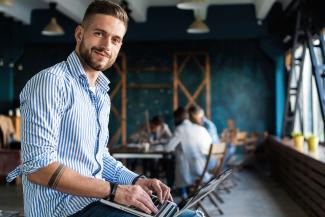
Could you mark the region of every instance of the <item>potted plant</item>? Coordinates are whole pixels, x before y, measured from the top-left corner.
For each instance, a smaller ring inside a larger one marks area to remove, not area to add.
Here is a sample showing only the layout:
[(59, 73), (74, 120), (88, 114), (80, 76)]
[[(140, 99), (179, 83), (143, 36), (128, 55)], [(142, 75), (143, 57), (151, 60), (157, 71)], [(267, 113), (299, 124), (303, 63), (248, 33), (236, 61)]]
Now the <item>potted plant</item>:
[(304, 141), (304, 137), (302, 133), (300, 132), (292, 132), (291, 137), (292, 135), (294, 146), (294, 147), (300, 150), (304, 149), (303, 148)]
[(318, 141), (319, 143), (318, 137), (312, 134), (313, 135), (311, 135), (307, 138), (308, 150), (312, 152), (316, 151), (318, 148)]

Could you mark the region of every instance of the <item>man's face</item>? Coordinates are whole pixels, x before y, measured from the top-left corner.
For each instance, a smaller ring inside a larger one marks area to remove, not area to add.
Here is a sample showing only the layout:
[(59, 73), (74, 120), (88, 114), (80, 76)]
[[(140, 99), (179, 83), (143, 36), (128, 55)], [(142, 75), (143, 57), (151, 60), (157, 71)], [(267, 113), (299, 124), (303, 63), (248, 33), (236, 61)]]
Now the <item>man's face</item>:
[(227, 122), (228, 126), (229, 129), (233, 129), (234, 127), (234, 121), (231, 119), (230, 118)]
[(150, 129), (152, 133), (156, 133), (160, 127), (160, 125), (150, 124)]
[(92, 16), (84, 26), (77, 27), (75, 35), (77, 41), (77, 45), (76, 49), (83, 63), (84, 67), (93, 71), (104, 71), (113, 65), (117, 57), (119, 51), (121, 47), (123, 38), (126, 31), (124, 23), (120, 20), (114, 17), (107, 15), (97, 14)]

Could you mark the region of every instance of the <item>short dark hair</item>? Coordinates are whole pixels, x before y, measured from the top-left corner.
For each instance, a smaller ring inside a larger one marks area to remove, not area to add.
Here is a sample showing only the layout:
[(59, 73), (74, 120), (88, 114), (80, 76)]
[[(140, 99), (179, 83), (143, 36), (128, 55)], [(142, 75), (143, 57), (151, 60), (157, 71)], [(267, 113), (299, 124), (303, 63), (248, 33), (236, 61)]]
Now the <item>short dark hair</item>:
[(183, 107), (180, 107), (176, 109), (173, 114), (174, 118), (174, 122), (175, 126), (177, 126), (181, 124), (185, 119), (188, 119), (188, 114), (187, 110)]
[(103, 14), (112, 16), (120, 20), (124, 23), (126, 30), (127, 28), (129, 19), (127, 14), (125, 10), (119, 5), (110, 1), (100, 0), (95, 0), (87, 8), (82, 21), (82, 24), (85, 25), (90, 18), (94, 15), (99, 14)]
[(163, 124), (164, 122), (164, 121), (161, 116), (157, 115), (153, 117), (150, 121), (151, 124), (155, 126), (158, 126)]

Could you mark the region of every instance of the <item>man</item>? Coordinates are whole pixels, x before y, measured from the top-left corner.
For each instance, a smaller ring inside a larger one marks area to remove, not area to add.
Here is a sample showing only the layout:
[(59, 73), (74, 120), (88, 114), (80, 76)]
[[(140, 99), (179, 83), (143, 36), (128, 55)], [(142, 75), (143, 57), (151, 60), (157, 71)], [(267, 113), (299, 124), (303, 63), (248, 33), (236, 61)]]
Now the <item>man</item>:
[(238, 136), (239, 128), (238, 130), (235, 126), (235, 121), (232, 119), (228, 119), (227, 122), (227, 128), (224, 129), (221, 135), (222, 137), (221, 136), (222, 141), (226, 143), (227, 147), (227, 150), (226, 155), (224, 158), (223, 166), (222, 169), (226, 169), (230, 161), (235, 154), (236, 152), (236, 146), (238, 143)]
[[(161, 202), (171, 198), (170, 189), (157, 179), (146, 179), (141, 177), (125, 168), (122, 164), (111, 157), (106, 148), (108, 140), (108, 126), (110, 103), (107, 92), (109, 82), (102, 72), (113, 65), (120, 49), (127, 26), (128, 18), (124, 10), (118, 5), (105, 1), (94, 1), (87, 9), (82, 22), (75, 30), (76, 47), (67, 60), (42, 71), (33, 77), (26, 85), (20, 95), (22, 126), (22, 165), (9, 174), (8, 181), (22, 174), (24, 199), (24, 211), (26, 217), (42, 217), (49, 216), (53, 217), (76, 216), (108, 217), (115, 216), (133, 216), (118, 210), (111, 208), (98, 202), (100, 198), (106, 198), (125, 205), (132, 205), (148, 213), (154, 213), (158, 211), (151, 201), (149, 194), (156, 192)], [(190, 216), (196, 216), (192, 212), (185, 215)]]
[(210, 120), (205, 117), (204, 112), (202, 108), (196, 105), (193, 105), (188, 108), (190, 119), (193, 123), (195, 123), (201, 125), (206, 128), (210, 135), (212, 139), (213, 144), (219, 144), (220, 142), (216, 127), (214, 123)]
[[(185, 188), (194, 184), (197, 179), (202, 175), (206, 161), (205, 153), (202, 151), (209, 148), (212, 141), (210, 136), (205, 128), (199, 125), (192, 123), (188, 120), (188, 114), (187, 110), (180, 106), (174, 113), (175, 130), (173, 136), (165, 147), (166, 152), (175, 152), (176, 159), (175, 168), (175, 187), (180, 189), (182, 197), (186, 198), (187, 194)], [(207, 172), (204, 177), (204, 181), (208, 181), (211, 177)]]
[(165, 123), (161, 117), (157, 115), (152, 118), (149, 122), (149, 127), (144, 124), (141, 125), (138, 130), (131, 134), (128, 140), (132, 143), (145, 143), (149, 142), (151, 146), (152, 145), (161, 144), (166, 144), (172, 135), (172, 134), (167, 124)]
[[(219, 135), (218, 137), (217, 129), (214, 123), (210, 120), (205, 117), (204, 112), (202, 108), (196, 105), (193, 105), (188, 108), (188, 110), (190, 118), (191, 121), (196, 124), (201, 125), (207, 130), (212, 139), (212, 143), (215, 144), (220, 144)], [(216, 157), (212, 157), (209, 162), (208, 166), (208, 170), (211, 170), (215, 168), (217, 164), (217, 160)], [(205, 155), (208, 156), (209, 150), (210, 149), (205, 149)]]
[[(149, 150), (153, 151), (162, 150), (161, 145), (165, 145), (169, 140), (172, 134), (167, 124), (163, 120), (160, 116), (157, 115), (152, 118), (146, 123), (141, 124), (139, 128), (128, 137), (128, 143), (141, 144), (145, 146), (145, 151), (149, 151)], [(158, 159), (142, 159), (143, 173), (152, 177), (158, 177), (158, 172), (157, 168), (159, 167), (159, 163)], [(135, 169), (138, 163), (138, 159), (129, 159), (127, 162), (128, 168)], [(161, 162), (163, 160), (160, 160), (160, 164)]]

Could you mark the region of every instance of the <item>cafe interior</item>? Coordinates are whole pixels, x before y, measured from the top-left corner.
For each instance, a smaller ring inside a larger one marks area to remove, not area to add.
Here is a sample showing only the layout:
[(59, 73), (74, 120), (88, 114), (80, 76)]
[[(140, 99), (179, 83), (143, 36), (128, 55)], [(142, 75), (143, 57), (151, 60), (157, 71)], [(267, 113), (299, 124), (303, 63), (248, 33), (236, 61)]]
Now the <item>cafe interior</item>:
[[(103, 72), (110, 81), (108, 94), (110, 99), (108, 150), (111, 156), (120, 161), (129, 169), (150, 178), (157, 178), (169, 186), (175, 201), (181, 204), (209, 183), (206, 178), (218, 179), (225, 170), (232, 173), (193, 205), (193, 209), (199, 209), (205, 216), (276, 217), (325, 217), (325, 100), (324, 96), (325, 84), (325, 2), (321, 0), (221, 0), (113, 0), (126, 11), (129, 17), (128, 27), (121, 49), (113, 66)], [(25, 144), (22, 139), (24, 114), (20, 108), (20, 94), (27, 82), (39, 72), (67, 59), (76, 46), (75, 29), (82, 20), (85, 10), (92, 0), (0, 0), (0, 216), (24, 216), (23, 184), (20, 175), (11, 183), (6, 182), (6, 176), (23, 162), (21, 148)], [(183, 152), (185, 161), (181, 161), (177, 147), (194, 151), (197, 146), (205, 159), (196, 175), (190, 174), (192, 182), (180, 187), (177, 177), (187, 174), (180, 165), (185, 162), (193, 162), (191, 156)], [(191, 126), (192, 133), (177, 140), (178, 129), (186, 122)], [(204, 143), (199, 131), (208, 136), (205, 148), (199, 146)], [(179, 124), (177, 117), (180, 113), (183, 118)]]

